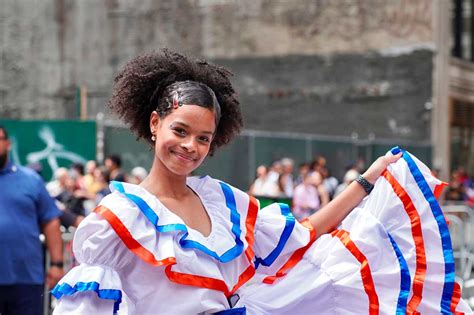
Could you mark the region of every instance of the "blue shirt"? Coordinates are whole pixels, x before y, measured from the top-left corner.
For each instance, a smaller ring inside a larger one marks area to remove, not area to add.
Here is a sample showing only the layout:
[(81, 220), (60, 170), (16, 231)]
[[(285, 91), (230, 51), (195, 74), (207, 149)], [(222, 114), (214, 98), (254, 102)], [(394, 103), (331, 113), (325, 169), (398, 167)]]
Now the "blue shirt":
[(40, 176), (31, 169), (8, 162), (6, 166), (0, 170), (0, 285), (19, 284), (43, 284), (45, 278), (42, 246), (39, 238), (41, 225), (61, 215), (60, 211), (56, 206), (54, 200), (50, 197)]

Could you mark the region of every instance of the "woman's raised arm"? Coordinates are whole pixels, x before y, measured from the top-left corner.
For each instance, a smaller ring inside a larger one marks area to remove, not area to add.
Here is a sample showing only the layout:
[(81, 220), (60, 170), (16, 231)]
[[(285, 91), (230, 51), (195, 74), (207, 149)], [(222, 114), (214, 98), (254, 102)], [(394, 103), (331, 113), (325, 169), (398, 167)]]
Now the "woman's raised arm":
[[(342, 221), (363, 199), (367, 194), (362, 185), (355, 181), (353, 181), (344, 191), (328, 204), (315, 213), (308, 217), (308, 218), (316, 232), (316, 237), (331, 231), (342, 222)], [(363, 175), (363, 176), (369, 183), (374, 184), (375, 182), (388, 165), (397, 161), (402, 156), (402, 152), (397, 154), (379, 157), (369, 168)]]

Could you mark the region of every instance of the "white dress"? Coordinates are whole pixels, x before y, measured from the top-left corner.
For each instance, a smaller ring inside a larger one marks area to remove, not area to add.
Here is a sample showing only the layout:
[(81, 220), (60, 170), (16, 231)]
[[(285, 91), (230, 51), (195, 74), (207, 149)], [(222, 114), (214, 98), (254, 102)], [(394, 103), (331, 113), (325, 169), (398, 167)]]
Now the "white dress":
[(212, 230), (208, 238), (186, 226), (180, 218), (170, 211), (153, 195), (137, 185), (115, 182), (111, 184), (112, 194), (104, 198), (98, 208), (82, 222), (75, 235), (74, 252), (80, 264), (65, 275), (52, 292), (59, 301), (55, 314), (146, 314), (403, 314), (410, 313), (433, 314), (461, 312), (473, 313), (461, 298), (459, 286), (454, 282), (454, 262), (447, 225), (435, 197), (442, 183), (430, 175), (428, 168), (405, 151), (402, 159), (390, 166), (377, 182), (373, 191), (342, 223), (333, 233), (324, 235), (315, 240), (315, 233), (307, 221), (297, 222), (286, 205), (274, 204), (259, 210), (257, 201), (238, 189), (209, 177), (189, 177), (187, 183), (199, 196), (211, 219)]

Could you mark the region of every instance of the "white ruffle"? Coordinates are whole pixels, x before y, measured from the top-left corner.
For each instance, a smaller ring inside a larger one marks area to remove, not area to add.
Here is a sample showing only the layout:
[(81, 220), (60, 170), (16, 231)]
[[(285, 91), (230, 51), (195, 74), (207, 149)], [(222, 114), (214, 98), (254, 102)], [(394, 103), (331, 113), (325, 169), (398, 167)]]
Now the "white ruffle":
[(261, 209), (258, 214), (255, 229), (255, 240), (254, 250), (256, 258), (261, 261), (266, 261), (268, 266), (263, 263), (259, 263), (256, 271), (257, 273), (256, 279), (262, 278), (268, 275), (274, 275), (288, 260), (295, 251), (307, 245), (310, 240), (310, 230), (297, 222), (291, 213), (285, 215), (282, 211), (284, 206), (277, 204), (273, 204)]
[(78, 262), (94, 265), (101, 265), (119, 269), (127, 265), (130, 261), (131, 257), (129, 251), (106, 220), (96, 213), (90, 213), (81, 223), (74, 235), (73, 247), (74, 255)]
[[(246, 221), (253, 222), (248, 216), (249, 198), (245, 193), (211, 178), (188, 178), (188, 184), (200, 197), (211, 218), (213, 227), (211, 235), (206, 237), (188, 227), (188, 239), (196, 242), (221, 255), (234, 247), (236, 242), (226, 197), (234, 202), (238, 211), (238, 234), (244, 250), (248, 249), (246, 235), (250, 243), (254, 238), (254, 248), (227, 262), (221, 262), (197, 248), (183, 248), (179, 242), (184, 232), (178, 229), (161, 233), (124, 193), (114, 192), (101, 203), (115, 219), (96, 214), (87, 217), (76, 232), (74, 248), (79, 261), (84, 263), (60, 282), (72, 288), (83, 278), (93, 283), (107, 279), (107, 272), (116, 270), (114, 277), (120, 274), (126, 295), (130, 313), (168, 312), (172, 313), (215, 312), (229, 308), (222, 288), (206, 290), (206, 285), (190, 286), (176, 280), (179, 276), (201, 281), (224, 283), (230, 296), (241, 277), (246, 280), (253, 270), (250, 260), (253, 252), (258, 260), (265, 260), (269, 266), (259, 263), (256, 276), (251, 283), (237, 290), (240, 300), (235, 307), (246, 306), (248, 314), (368, 314), (373, 294), (366, 293), (372, 283), (378, 299), (380, 314), (392, 314), (399, 311), (397, 303), (403, 290), (412, 292), (412, 283), (404, 290), (406, 275), (402, 270), (408, 270), (412, 282), (416, 268), (416, 245), (413, 239), (410, 219), (405, 208), (388, 181), (381, 176), (374, 190), (342, 223), (338, 230), (347, 234), (330, 234), (322, 236), (310, 246), (298, 263), (299, 255), (311, 241), (310, 231), (290, 217), (280, 205), (272, 205), (258, 211), (253, 235), (247, 233)], [(441, 294), (445, 277), (445, 262), (441, 246), (440, 227), (428, 203), (410, 173), (406, 160), (401, 160), (387, 169), (406, 190), (419, 214), (426, 254), (427, 269), (422, 302), (417, 310), (424, 314), (439, 314)], [(183, 224), (181, 219), (163, 206), (157, 198), (138, 186), (124, 184), (125, 191), (141, 197), (159, 218), (158, 225)], [(158, 260), (172, 257), (176, 259), (172, 266), (158, 268), (143, 261), (128, 248), (110, 224), (114, 220), (118, 221), (131, 238)], [(440, 182), (433, 178), (419, 162), (415, 160), (432, 193)], [(284, 266), (294, 266), (286, 271), (287, 275), (262, 284), (263, 277), (273, 276)], [(462, 299), (455, 310), (472, 313)], [(361, 270), (365, 265), (371, 268), (369, 280)], [(170, 270), (177, 275), (174, 282), (167, 279)], [(394, 249), (395, 241), (403, 256), (402, 260)], [(86, 305), (78, 299), (70, 304)], [(285, 265), (289, 260), (297, 264)], [(402, 265), (401, 260), (406, 261), (406, 268)], [(93, 268), (103, 269), (102, 274)], [(71, 300), (80, 295), (72, 294)], [(244, 276), (244, 270), (251, 271)]]
[[(156, 260), (161, 260), (171, 257), (176, 257), (176, 245), (180, 246), (180, 239), (197, 243), (196, 248), (193, 247), (195, 255), (206, 255), (206, 252), (198, 249), (200, 246), (220, 257), (236, 246), (236, 236), (231, 233), (233, 226), (231, 219), (231, 210), (226, 205), (226, 199), (222, 190), (220, 182), (209, 177), (200, 178), (192, 177), (187, 180), (188, 186), (195, 191), (200, 198), (211, 219), (212, 230), (209, 236), (205, 237), (199, 232), (186, 226), (181, 218), (168, 209), (153, 195), (140, 186), (124, 183), (116, 183), (111, 185), (113, 192), (102, 200), (101, 205), (111, 210), (119, 219), (138, 243), (154, 255)], [(245, 238), (246, 229), (245, 224), (249, 197), (228, 185), (232, 191), (237, 210), (235, 211), (239, 219), (236, 226), (240, 232), (239, 238), (242, 243), (241, 250), (236, 252), (232, 259), (238, 257), (243, 251), (247, 244)], [(130, 195), (136, 196), (145, 202), (141, 206), (145, 205), (152, 213), (151, 215), (144, 213)], [(117, 185), (121, 185), (126, 193), (117, 191)]]
[[(110, 314), (117, 311), (122, 301), (122, 284), (119, 276), (117, 272), (111, 268), (105, 266), (81, 264), (68, 272), (59, 282), (52, 291), (53, 296), (60, 300), (64, 298), (75, 297), (82, 294), (86, 295), (88, 299), (103, 300), (101, 305), (114, 306), (108, 310)], [(62, 310), (59, 306), (55, 313), (61, 313), (67, 305), (63, 303)]]
[[(237, 306), (246, 305), (249, 314), (287, 314), (291, 313), (346, 314), (369, 314), (369, 296), (374, 299), (374, 294), (368, 294), (364, 285), (361, 269), (363, 265), (336, 235), (323, 235), (307, 250), (302, 260), (282, 278), (272, 284), (254, 283), (240, 292), (241, 298)], [(412, 223), (403, 204), (387, 180), (382, 176), (376, 184), (373, 192), (355, 209), (346, 218), (338, 229), (348, 231), (347, 235), (360, 253), (364, 256), (371, 271), (371, 276), (380, 314), (393, 314), (400, 310), (397, 304), (403, 293), (409, 294), (404, 302), (409, 301), (413, 293), (412, 287), (416, 269), (416, 248), (412, 233)], [(441, 310), (442, 293), (445, 280), (445, 257), (442, 250), (440, 230), (445, 229), (444, 222), (437, 221), (432, 208), (426, 199), (410, 171), (406, 160), (402, 159), (396, 163), (389, 166), (388, 170), (405, 190), (410, 197), (420, 218), (427, 266), (421, 302), (416, 310), (424, 314), (439, 314)], [(422, 163), (412, 157), (424, 178), (432, 193), (441, 182), (433, 177)], [(406, 266), (403, 267), (389, 237), (393, 239), (403, 255)], [(473, 313), (462, 299), (455, 309), (470, 314)], [(406, 275), (402, 277), (402, 269), (409, 270), (410, 280), (407, 288)], [(405, 289), (401, 289), (403, 280)]]
[[(320, 237), (307, 251), (300, 262), (283, 277), (272, 284), (254, 283), (240, 292), (240, 300), (237, 306), (246, 305), (249, 314), (290, 314), (294, 313), (303, 314), (368, 314), (369, 304), (362, 280), (359, 261), (350, 253), (337, 237), (327, 234)], [(379, 298), (381, 314), (395, 314), (398, 292), (392, 288), (400, 286), (400, 276), (397, 258), (391, 250), (391, 246), (382, 225), (371, 215), (360, 210), (355, 210), (348, 216), (345, 228), (358, 228), (357, 232), (353, 229), (350, 234), (360, 249), (365, 253), (370, 265), (376, 272), (372, 274)]]
[[(248, 245), (246, 236), (248, 236), (246, 222), (250, 198), (247, 194), (209, 177), (188, 179), (188, 184), (200, 197), (212, 220), (212, 231), (208, 238), (186, 226), (179, 217), (164, 207), (158, 199), (139, 186), (120, 183), (119, 189), (103, 199), (97, 211), (86, 218), (76, 232), (74, 248), (78, 261), (93, 264), (103, 264), (114, 268), (121, 269), (137, 258), (154, 267), (164, 266), (172, 264), (172, 271), (224, 281), (229, 291), (239, 282), (242, 273), (252, 264), (246, 254), (242, 255)], [(195, 242), (218, 255), (226, 255), (229, 261), (219, 261), (199, 248), (185, 247), (179, 242), (184, 239)], [(158, 229), (137, 205), (128, 193), (138, 197), (145, 202), (148, 208), (158, 220)], [(135, 244), (140, 246), (139, 250), (135, 247), (127, 248), (125, 236)], [(162, 225), (168, 225), (167, 231), (159, 232)], [(186, 231), (172, 226), (185, 226)], [(147, 252), (146, 258), (138, 252)], [(233, 212), (234, 223), (230, 220)], [(238, 234), (239, 243), (235, 240)]]

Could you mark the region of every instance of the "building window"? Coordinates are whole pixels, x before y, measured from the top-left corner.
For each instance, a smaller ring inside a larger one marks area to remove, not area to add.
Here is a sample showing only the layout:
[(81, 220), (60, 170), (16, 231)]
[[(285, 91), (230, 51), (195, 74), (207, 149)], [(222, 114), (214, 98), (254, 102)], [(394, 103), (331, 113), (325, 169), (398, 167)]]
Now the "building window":
[(474, 13), (474, 0), (453, 0), (453, 36), (452, 55), (457, 58), (474, 61), (474, 25), (473, 21)]
[(451, 102), (451, 149), (451, 168), (454, 169), (462, 165), (467, 170), (469, 174), (474, 174), (474, 103), (470, 102), (462, 101), (458, 99), (452, 99)]

